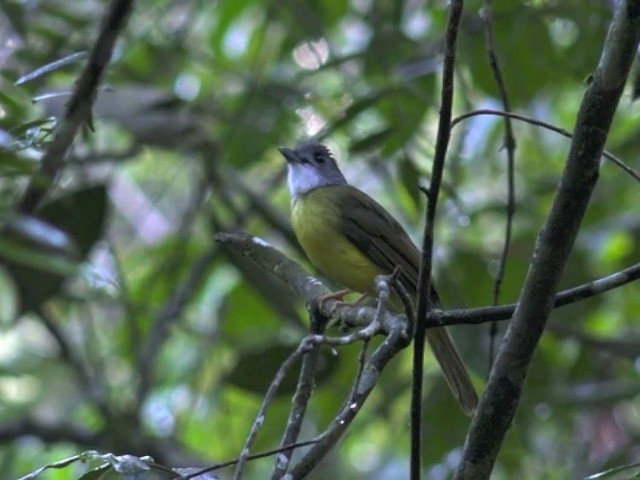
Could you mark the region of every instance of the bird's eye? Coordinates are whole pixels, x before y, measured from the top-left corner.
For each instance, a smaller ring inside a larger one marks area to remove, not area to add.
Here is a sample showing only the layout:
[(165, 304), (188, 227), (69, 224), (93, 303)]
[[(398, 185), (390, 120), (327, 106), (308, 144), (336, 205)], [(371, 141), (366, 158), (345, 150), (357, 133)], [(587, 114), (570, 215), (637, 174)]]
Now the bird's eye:
[(316, 153), (315, 155), (314, 153), (314, 160), (318, 163), (323, 163), (325, 159), (324, 160), (324, 156), (320, 153)]

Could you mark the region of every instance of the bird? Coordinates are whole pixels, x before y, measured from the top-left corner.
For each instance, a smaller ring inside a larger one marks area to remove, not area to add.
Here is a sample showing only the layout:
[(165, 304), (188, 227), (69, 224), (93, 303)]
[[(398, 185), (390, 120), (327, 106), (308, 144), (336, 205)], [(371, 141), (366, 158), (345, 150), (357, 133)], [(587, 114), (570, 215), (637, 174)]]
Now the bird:
[[(402, 226), (386, 209), (370, 196), (347, 182), (332, 153), (325, 145), (313, 141), (294, 148), (279, 147), (279, 151), (286, 160), (287, 168), (287, 183), (291, 198), (291, 223), (296, 236), (309, 261), (331, 280), (355, 292), (374, 294), (374, 277), (381, 274), (390, 274), (399, 266), (398, 280), (413, 299), (417, 296), (420, 252)], [(471, 416), (476, 410), (478, 397), (468, 372), (452, 339), (445, 327), (427, 328), (426, 337), (451, 391), (464, 413)], [(440, 297), (432, 285), (429, 295), (429, 301), (432, 307), (440, 307)]]

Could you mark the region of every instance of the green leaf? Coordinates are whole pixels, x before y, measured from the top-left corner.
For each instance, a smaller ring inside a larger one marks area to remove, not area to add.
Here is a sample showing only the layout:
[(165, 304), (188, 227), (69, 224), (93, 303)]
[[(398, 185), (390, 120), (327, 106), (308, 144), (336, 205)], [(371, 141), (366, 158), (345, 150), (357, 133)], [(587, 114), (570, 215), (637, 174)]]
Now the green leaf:
[(35, 217), (24, 215), (16, 215), (5, 223), (3, 230), (3, 237), (0, 241), (8, 238), (22, 244), (26, 244), (36, 248), (51, 252), (57, 252), (66, 254), (70, 256), (76, 255), (78, 250), (73, 239), (63, 231), (50, 224)]
[[(296, 347), (289, 344), (280, 343), (272, 345), (262, 349), (241, 353), (239, 360), (233, 369), (227, 376), (227, 381), (238, 387), (258, 395), (264, 395), (272, 382), (278, 370), (286, 359), (294, 352)], [(322, 349), (315, 383), (320, 383), (334, 372), (338, 365), (338, 358), (330, 353), (328, 349)], [(301, 365), (297, 364), (289, 373), (280, 386), (277, 395), (284, 396), (291, 395), (295, 390)]]
[(104, 474), (114, 470), (110, 464), (104, 464), (99, 466), (88, 471), (79, 478), (79, 480), (98, 480), (104, 478)]
[(25, 5), (21, 2), (7, 0), (0, 3), (0, 11), (2, 11), (12, 26), (21, 36), (25, 37), (27, 33), (27, 24), (25, 14)]
[(423, 202), (423, 199), (420, 190), (420, 183), (419, 185), (420, 174), (413, 161), (404, 154), (398, 163), (399, 167), (400, 179), (405, 188), (408, 193), (415, 208), (420, 208)]
[(43, 218), (67, 233), (74, 239), (82, 256), (86, 256), (97, 240), (101, 237), (107, 213), (107, 190), (105, 185), (95, 185), (71, 193), (55, 200), (43, 206), (38, 213), (39, 217)]
[(632, 101), (637, 100), (640, 95), (640, 62), (636, 62), (636, 65), (633, 73), (631, 97)]
[[(107, 203), (107, 194), (104, 184), (76, 191), (48, 203), (37, 212), (40, 222), (41, 231), (57, 231), (59, 235), (58, 247), (63, 246), (64, 251), (57, 256), (51, 256), (51, 246), (35, 240), (33, 247), (28, 251), (11, 241), (12, 236), (3, 234), (0, 252), (6, 255), (2, 260), (17, 286), (20, 293), (21, 311), (37, 310), (39, 306), (58, 292), (64, 281), (76, 271), (70, 260), (79, 260), (84, 259), (97, 240), (101, 237), (106, 217)], [(70, 249), (77, 252), (70, 258)], [(35, 234), (36, 228), (30, 233)]]
[(637, 478), (640, 476), (640, 462), (636, 462), (636, 463), (615, 467), (605, 471), (586, 477), (585, 480), (598, 480), (606, 478), (610, 478), (620, 473), (625, 472), (625, 476), (620, 478), (628, 479)]
[(386, 127), (372, 133), (361, 139), (355, 140), (352, 142), (349, 148), (350, 153), (360, 153), (369, 151), (379, 147), (379, 146), (385, 142), (392, 133), (392, 128)]
[(55, 123), (56, 119), (52, 117), (48, 117), (46, 118), (41, 118), (25, 122), (10, 129), (10, 133), (15, 136), (23, 134), (32, 129), (36, 128), (40, 128), (50, 123), (52, 127)]

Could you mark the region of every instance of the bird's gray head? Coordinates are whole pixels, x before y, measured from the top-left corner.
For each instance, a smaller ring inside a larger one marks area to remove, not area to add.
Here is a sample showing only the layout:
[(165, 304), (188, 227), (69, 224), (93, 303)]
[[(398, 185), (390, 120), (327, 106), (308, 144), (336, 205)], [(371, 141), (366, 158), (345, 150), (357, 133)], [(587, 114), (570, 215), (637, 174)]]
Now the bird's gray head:
[(340, 171), (334, 158), (327, 147), (318, 143), (307, 143), (295, 149), (284, 148), (284, 147), (279, 148), (280, 153), (284, 156), (287, 162), (288, 178), (288, 184), (291, 196), (294, 200), (300, 196), (314, 189), (325, 186), (347, 184), (346, 179)]

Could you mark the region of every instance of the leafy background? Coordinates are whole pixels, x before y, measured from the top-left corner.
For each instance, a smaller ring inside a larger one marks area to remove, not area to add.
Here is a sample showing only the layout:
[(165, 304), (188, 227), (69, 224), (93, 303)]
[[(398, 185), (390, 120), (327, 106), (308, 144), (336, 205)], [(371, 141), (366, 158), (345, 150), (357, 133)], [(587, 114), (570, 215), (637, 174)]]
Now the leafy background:
[[(99, 1), (9, 0), (0, 3), (0, 217), (6, 229), (0, 244), (0, 472), (12, 479), (50, 462), (90, 448), (121, 454), (150, 455), (165, 465), (205, 464), (237, 457), (273, 372), (305, 333), (308, 319), (301, 302), (254, 265), (225, 251), (212, 240), (216, 231), (249, 230), (304, 263), (290, 229), (283, 162), (276, 150), (318, 135), (332, 147), (350, 181), (381, 200), (419, 240), (425, 203), (418, 187), (428, 183), (437, 122), (442, 41), (447, 2), (342, 0), (266, 2), (239, 0), (139, 1), (118, 46), (94, 110), (93, 126), (78, 138), (52, 198), (39, 213), (40, 222), (12, 215), (26, 181), (32, 176), (82, 64), (75, 61), (16, 86), (16, 80), (46, 64), (90, 48), (105, 5)], [(534, 361), (519, 412), (498, 459), (494, 478), (575, 478), (638, 459), (640, 423), (638, 368), (640, 295), (634, 284), (555, 311)], [(516, 1), (493, 1), (495, 44), (513, 109), (570, 130), (590, 72), (595, 68), (612, 13), (612, 1)], [(436, 280), (447, 307), (491, 305), (494, 279), (504, 241), (506, 184), (503, 120), (483, 115), (455, 127), (436, 233)], [(407, 352), (394, 360), (349, 432), (312, 478), (405, 478), (408, 472), (410, 358)], [(604, 161), (598, 186), (562, 285), (575, 286), (638, 262), (640, 225), (638, 184), (608, 161)], [(515, 302), (569, 146), (567, 138), (516, 121), (516, 217), (500, 302)], [(455, 468), (468, 424), (452, 400), (432, 359), (427, 362), (424, 459), (428, 479), (447, 478)], [(501, 107), (487, 57), (481, 1), (467, 1), (460, 34), (454, 112)], [(357, 366), (358, 347), (327, 351), (303, 436), (309, 439), (330, 421), (348, 392)], [(640, 115), (630, 85), (617, 114), (607, 148), (638, 168)], [(489, 326), (455, 327), (454, 333), (479, 388), (489, 365)], [(276, 447), (290, 406), (291, 384), (270, 410), (255, 451)], [(251, 463), (248, 478), (264, 478), (273, 464), (271, 458)], [(50, 479), (78, 478), (82, 467), (52, 473)]]

